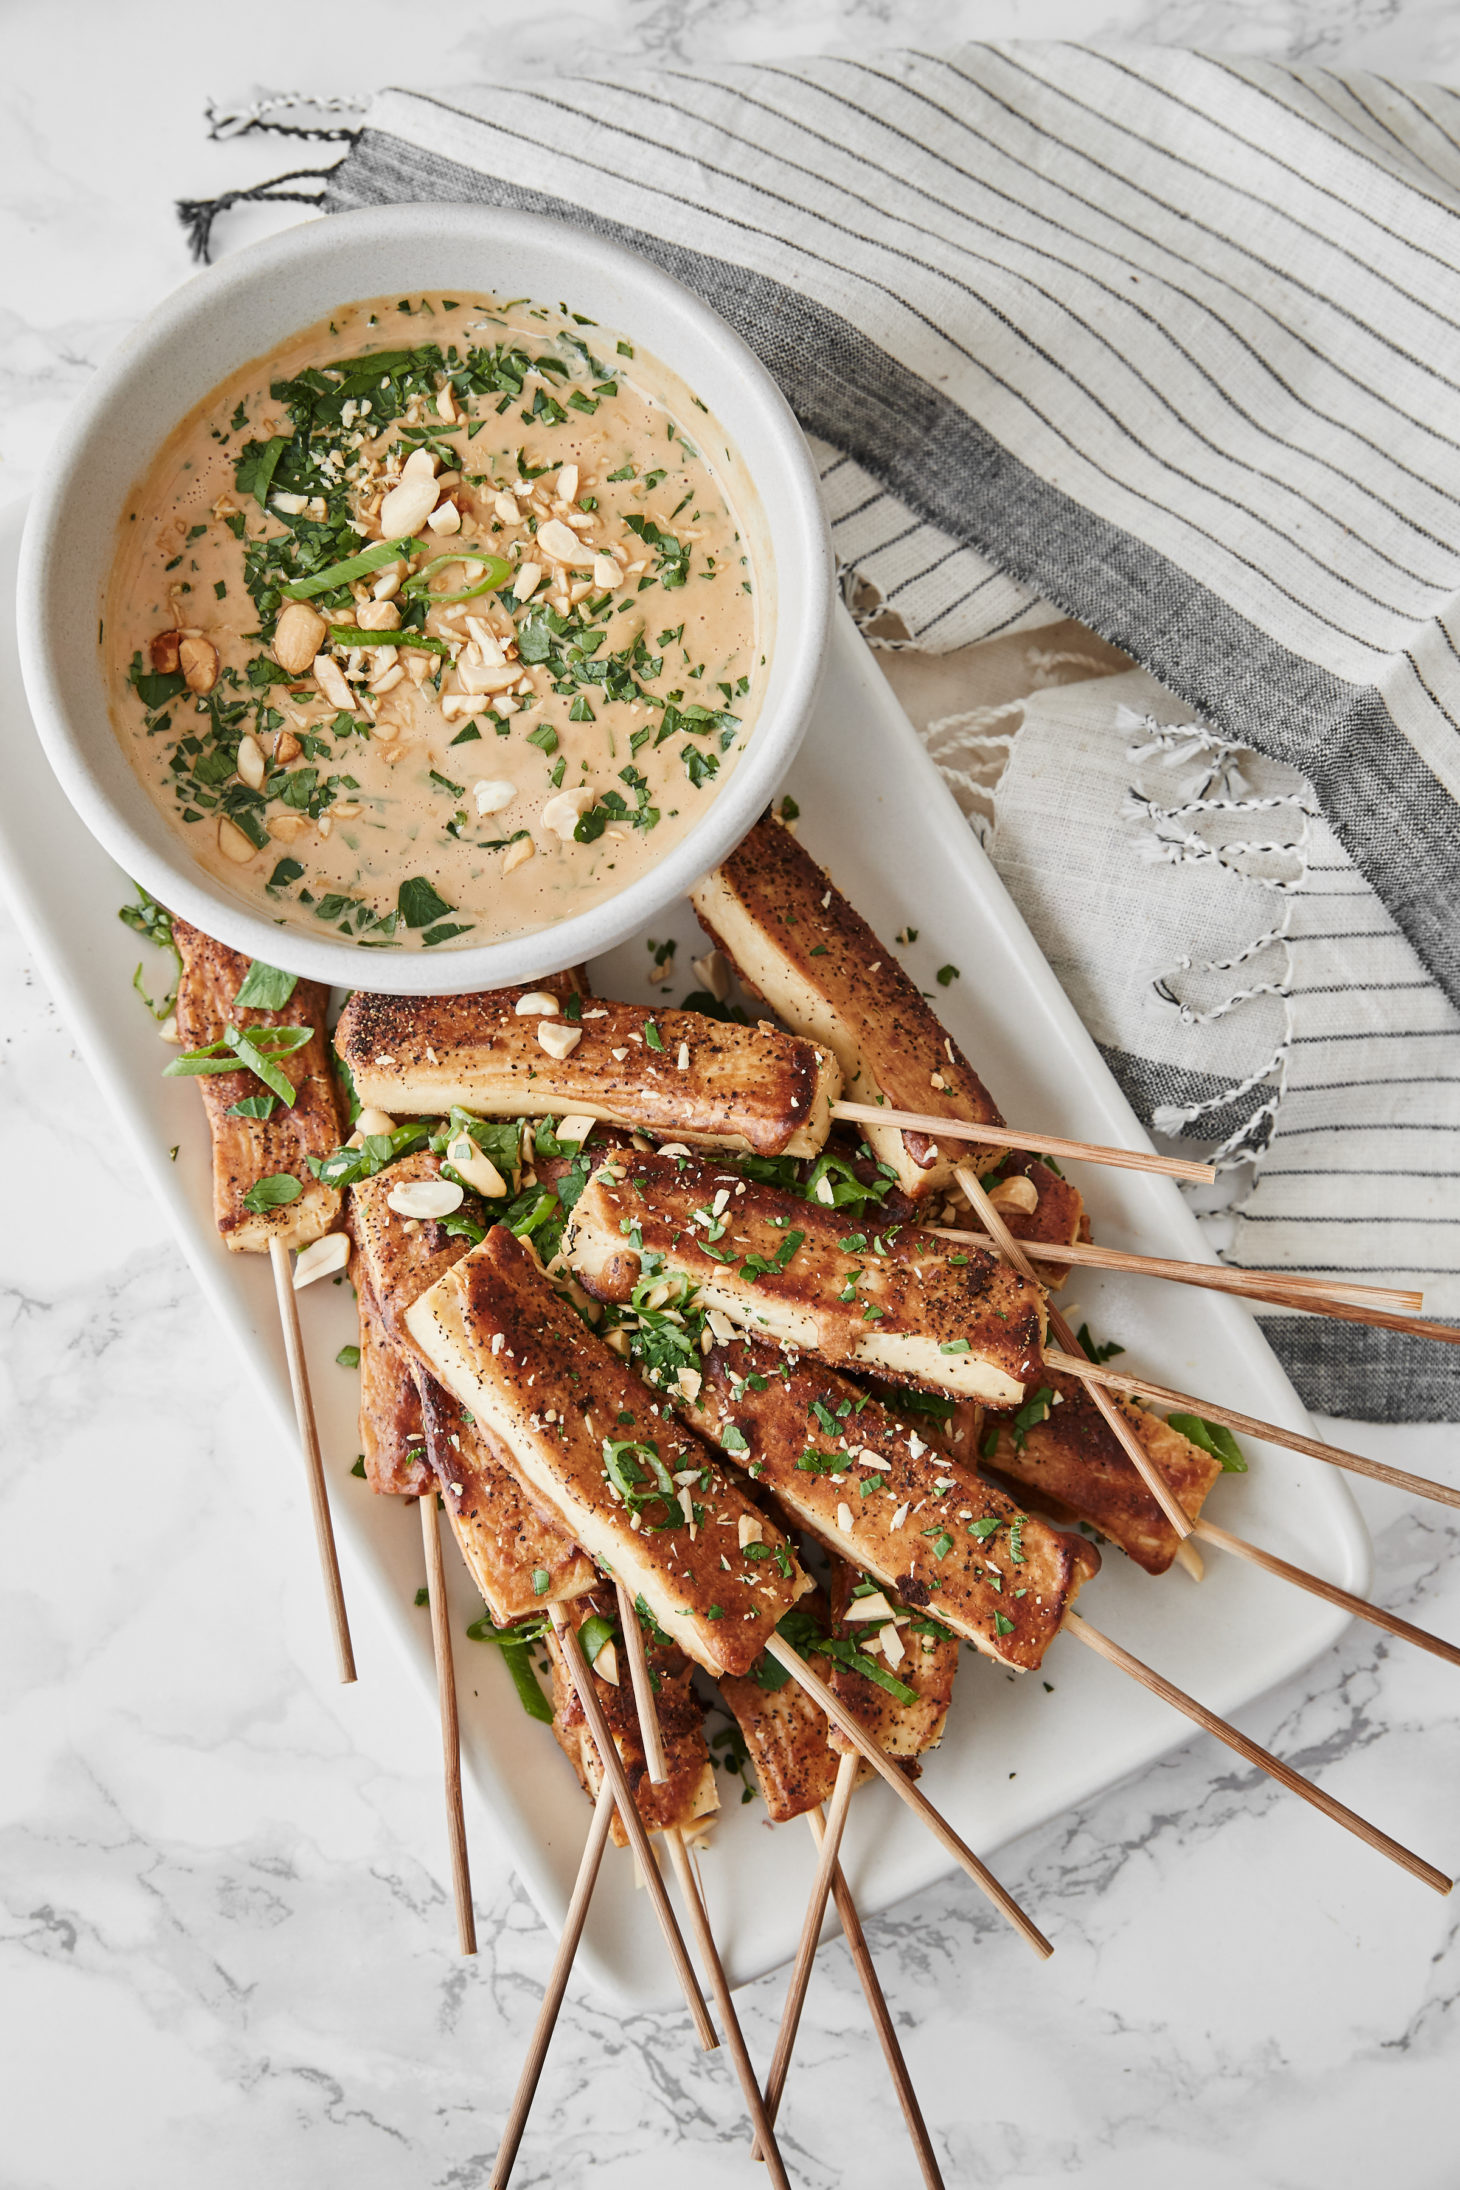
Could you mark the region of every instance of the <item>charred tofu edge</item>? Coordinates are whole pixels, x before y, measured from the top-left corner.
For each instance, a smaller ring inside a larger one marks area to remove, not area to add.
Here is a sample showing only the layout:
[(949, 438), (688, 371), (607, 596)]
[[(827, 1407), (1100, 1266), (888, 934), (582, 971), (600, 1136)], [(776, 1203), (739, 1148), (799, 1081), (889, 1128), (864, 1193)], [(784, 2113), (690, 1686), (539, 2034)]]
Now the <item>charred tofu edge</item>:
[[(850, 1099), (973, 1122), (1002, 1122), (990, 1095), (896, 958), (789, 831), (768, 814), (760, 820), (731, 855), (689, 893), (699, 921), (751, 988), (795, 1031), (826, 1043), (839, 1058)], [(917, 1199), (949, 1186), (955, 1164), (989, 1153), (962, 1141), (944, 1147), (924, 1134), (868, 1124), (863, 1130), (876, 1155), (894, 1170), (904, 1191)]]
[[(548, 1454), (557, 1426), (568, 1433), (571, 1452), (587, 1413), (601, 1426), (615, 1427), (625, 1395), (645, 1392), (637, 1377), (562, 1304), (522, 1244), (500, 1226), (406, 1311), (406, 1325), (436, 1374), (500, 1441), (531, 1498), (598, 1563), (609, 1567), (633, 1594), (642, 1594), (662, 1629), (711, 1674), (742, 1671), (755, 1661), (778, 1618), (811, 1585), (787, 1547), (789, 1578), (768, 1561), (745, 1579), (722, 1567), (723, 1558), (739, 1544), (713, 1535), (709, 1521), (692, 1537), (688, 1527), (669, 1530), (682, 1563), (672, 1577), (667, 1551), (655, 1557), (660, 1532), (631, 1529), (627, 1506), (613, 1503), (606, 1481), (589, 1497)], [(716, 1503), (736, 1515), (750, 1504), (705, 1445), (666, 1411), (662, 1426), (698, 1457), (691, 1463), (713, 1479)], [(570, 1388), (556, 1385), (556, 1364), (544, 1344), (546, 1317), (571, 1351), (581, 1380)], [(479, 1320), (492, 1289), (530, 1272), (530, 1306), (502, 1291), (491, 1312), (497, 1327), (489, 1339)], [(535, 1406), (525, 1421), (514, 1385), (517, 1371), (541, 1359), (529, 1379)], [(482, 1373), (506, 1352), (514, 1365), (512, 1378)], [(561, 1422), (533, 1429), (538, 1409), (551, 1403)], [(744, 1603), (739, 1619), (718, 1605), (721, 1596)], [(779, 1543), (781, 1533), (766, 1523), (761, 1541)], [(513, 1347), (497, 1343), (511, 1327)]]

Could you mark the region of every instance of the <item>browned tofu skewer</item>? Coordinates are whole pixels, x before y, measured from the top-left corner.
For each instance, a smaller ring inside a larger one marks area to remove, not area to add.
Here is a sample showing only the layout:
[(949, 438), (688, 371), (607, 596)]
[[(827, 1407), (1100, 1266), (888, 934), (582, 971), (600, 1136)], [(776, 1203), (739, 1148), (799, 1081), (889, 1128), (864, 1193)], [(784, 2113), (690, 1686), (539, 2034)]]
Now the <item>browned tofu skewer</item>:
[(405, 1320), (408, 1308), (469, 1251), (468, 1238), (447, 1232), (440, 1219), (412, 1216), (393, 1206), (392, 1197), (409, 1203), (409, 1188), (440, 1181), (440, 1159), (423, 1150), (350, 1188), (350, 1219), (364, 1274), (401, 1358), (410, 1360), (420, 1403), (423, 1431), (434, 1478), (464, 1559), (497, 1626), (506, 1627), (553, 1602), (576, 1597), (594, 1585), (594, 1569), (569, 1532), (527, 1497), (497, 1437), (440, 1383), (411, 1338)]
[[(252, 963), (174, 915), (173, 934), (181, 959), (176, 1008), (178, 1039), (185, 1054), (221, 1043), (229, 1026), (250, 1034), (281, 1029), (309, 1029), (308, 1042), (271, 1060), (293, 1090), (293, 1103), (282, 1102), (249, 1068), (198, 1076), (212, 1143), (215, 1222), (226, 1247), (235, 1252), (267, 1253), (274, 1240), (289, 1250), (305, 1247), (335, 1228), (342, 1210), (340, 1193), (314, 1179), (307, 1158), (329, 1156), (341, 1139), (341, 1114), (330, 1066), (326, 1021), (328, 993), (318, 982), (298, 980), (285, 1006), (268, 1010), (236, 1005)], [(299, 1189), (292, 1198), (260, 1207), (250, 1206), (249, 1197), (262, 1179), (291, 1179)], [(264, 1115), (239, 1114), (239, 1104), (255, 1104)]]
[[(678, 1434), (663, 1406), (650, 1400), (641, 1381), (563, 1303), (521, 1242), (500, 1226), (407, 1311), (406, 1326), (443, 1381), (502, 1437), (525, 1486), (563, 1515), (563, 1524), (645, 1603), (658, 1624), (712, 1674), (746, 1671), (764, 1649), (810, 1692), (1036, 1950), (1047, 1954), (1049, 1945), (1014, 1900), (928, 1802), (887, 1761), (811, 1668), (776, 1632), (777, 1622), (809, 1585), (776, 1527), (734, 1491), (699, 1441)], [(677, 1491), (685, 1522), (676, 1527), (669, 1509)], [(614, 1439), (609, 1427), (629, 1428), (635, 1437)]]
[[(215, 1221), (226, 1248), (269, 1255), (322, 1577), (341, 1682), (354, 1682), (355, 1666), (289, 1251), (315, 1247), (338, 1223), (340, 1195), (314, 1178), (308, 1158), (329, 1155), (340, 1139), (340, 1107), (328, 1059), (325, 991), (317, 982), (297, 981), (278, 1010), (239, 1004), (252, 963), (174, 915), (171, 930), (181, 959), (175, 1020), (183, 1053), (167, 1071), (197, 1071), (211, 1138)], [(249, 1048), (241, 1049), (239, 1070), (213, 1070), (224, 1059), (195, 1053), (227, 1049), (229, 1036), (252, 1038), (252, 1056), (264, 1059), (273, 1088), (248, 1064)], [(295, 1032), (307, 1036), (298, 1046), (288, 1046)]]
[(644, 1275), (683, 1274), (702, 1302), (740, 1329), (897, 1381), (934, 1386), (993, 1404), (1014, 1404), (1040, 1357), (1045, 1315), (1043, 1291), (989, 1255), (952, 1248), (919, 1228), (888, 1226), (880, 1250), (849, 1229), (842, 1213), (686, 1157), (634, 1151), (601, 1164), (582, 1191), (564, 1235), (563, 1251), (582, 1283), (597, 1299), (626, 1301)]
[[(568, 1616), (586, 1652), (585, 1627), (595, 1648), (590, 1663), (595, 1689), (647, 1832), (699, 1832), (720, 1807), (713, 1766), (703, 1731), (703, 1709), (691, 1686), (691, 1663), (678, 1647), (656, 1635), (640, 1637), (654, 1680), (662, 1747), (651, 1757), (643, 1732), (632, 1683), (627, 1615), (612, 1586), (596, 1577), (594, 1589), (573, 1601)], [(544, 1639), (551, 1659), (554, 1733), (587, 1795), (595, 1801), (603, 1783), (603, 1764), (569, 1674), (561, 1643), (550, 1628)], [(621, 1820), (615, 1819), (612, 1838), (620, 1848), (629, 1843)], [(607, 1640), (598, 1640), (605, 1626), (613, 1631)]]
[[(1289, 1767), (1263, 1753), (1264, 1768), (1349, 1829), (1429, 1883), (1447, 1890), (1443, 1876), (1410, 1852), (1313, 1788)], [(793, 1645), (778, 1634), (767, 1645), (768, 1654), (804, 1684), (826, 1712), (851, 1738), (856, 1739), (862, 1731), (828, 1685), (800, 1659)], [(654, 1251), (659, 1257), (654, 1274), (661, 1269), (688, 1276), (693, 1284), (699, 1284), (703, 1254), (698, 1248), (686, 1248), (684, 1233), (694, 1215), (694, 1210), (675, 1207), (673, 1223), (663, 1223), (654, 1233)], [(1221, 1738), (1239, 1746), (1245, 1740), (1191, 1699), (1186, 1698), (1121, 1651), (1118, 1645), (1110, 1643), (1106, 1652), (1135, 1678), (1149, 1685), (1157, 1684), (1168, 1701), (1175, 1701), (1202, 1725), (1221, 1730)], [(600, 1224), (601, 1254), (596, 1278), (588, 1274), (580, 1263), (580, 1274), (606, 1296), (621, 1299), (643, 1280), (641, 1273), (614, 1261), (614, 1251), (605, 1224)], [(1371, 1615), (1373, 1610), (1311, 1577), (1284, 1570), (1284, 1578), (1297, 1580), (1336, 1601), (1342, 1600), (1353, 1610)], [(900, 1792), (906, 1785), (890, 1763), (871, 1744), (863, 1753), (876, 1767), (888, 1783)], [(1452, 1647), (1409, 1627), (1406, 1622), (1403, 1631), (1408, 1639), (1420, 1641), (1442, 1654), (1450, 1655)], [(1078, 1621), (1067, 1604), (1063, 1609), (1073, 1631), (1089, 1644), (1095, 1641), (1095, 1633), (1086, 1622)], [(639, 1214), (629, 1220), (647, 1247), (651, 1237), (644, 1217), (645, 1204), (641, 1203)], [(952, 1377), (935, 1369), (925, 1381), (956, 1392)], [(739, 1411), (747, 1406), (746, 1394), (738, 1389), (733, 1394), (733, 1407)], [(1240, 1539), (1228, 1539), (1224, 1532), (1215, 1538), (1226, 1548), (1242, 1548)], [(1134, 1431), (1122, 1416), (1122, 1425), (1134, 1445), (1137, 1441)], [(1392, 1615), (1380, 1614), (1378, 1624), (1391, 1625)], [(942, 1530), (956, 1546), (957, 1539), (952, 1529)], [(740, 1436), (744, 1436), (737, 1413), (733, 1424)], [(766, 1390), (770, 1389), (769, 1376), (758, 1379)], [(1272, 1555), (1261, 1554), (1261, 1563), (1268, 1564)], [(749, 1379), (743, 1379), (748, 1391), (755, 1391)], [(1073, 1366), (1061, 1356), (1061, 1368)], [(873, 1561), (864, 1555), (863, 1563), (872, 1567)], [(905, 1598), (909, 1593), (904, 1583), (900, 1591)], [(982, 1213), (987, 1224), (990, 1218), (986, 1207)], [(1249, 1744), (1242, 1752), (1255, 1754)], [(913, 1800), (910, 1788), (903, 1799)], [(632, 1250), (635, 1262), (639, 1259), (637, 1250)], [(661, 1156), (657, 1161), (661, 1166), (666, 1160)], [(1142, 1458), (1150, 1462), (1142, 1447)], [(957, 1852), (946, 1839), (951, 1852)], [(846, 1526), (839, 1515), (839, 1526)], [(645, 1296), (647, 1306), (652, 1294)], [(998, 1222), (996, 1211), (992, 1222)]]
[[(829, 1743), (830, 1724), (823, 1712), (774, 1660), (763, 1657), (746, 1674), (720, 1677), (718, 1691), (739, 1726), (771, 1822), (781, 1824), (806, 1814), (832, 1797), (838, 1760)], [(829, 1609), (825, 1593), (817, 1588), (801, 1600), (798, 1610), (821, 1631), (829, 1627)]]
[(1002, 1147), (1033, 1149), (1204, 1179), (1212, 1175), (1207, 1166), (1010, 1129), (969, 1061), (947, 1033), (896, 959), (784, 826), (767, 814), (724, 862), (690, 891), (698, 919), (749, 987), (787, 1026), (830, 1049), (841, 1065), (846, 1095), (836, 1114), (856, 1123), (907, 1194), (919, 1199), (948, 1188), (955, 1160), (976, 1161), (980, 1169)]
[[(668, 1407), (654, 1402), (637, 1376), (591, 1331), (555, 1290), (524, 1243), (500, 1225), (405, 1311), (406, 1328), (437, 1376), (500, 1442), (527, 1496), (574, 1540), (641, 1596), (661, 1628), (711, 1673), (744, 1671), (758, 1657), (777, 1621), (809, 1584), (779, 1530), (762, 1518), (696, 1437), (680, 1429)], [(743, 1548), (751, 1541), (766, 1549), (753, 1560)]]
[(456, 1105), (483, 1117), (570, 1113), (713, 1147), (730, 1147), (765, 1155), (813, 1155), (823, 1146), (842, 1079), (834, 1058), (813, 1043), (777, 1031), (725, 1024), (696, 1013), (650, 1009), (604, 999), (560, 997), (546, 986), (537, 990), (503, 990), (477, 996), (406, 998), (356, 992), (342, 1013), (335, 1039), (362, 1101), (399, 1115), (437, 1115)]
[(411, 1362), (391, 1338), (364, 1269), (356, 1269), (356, 1289), (360, 1320), (360, 1377), (359, 1420), (360, 1460), (369, 1488), (380, 1494), (419, 1498), (436, 1487), (428, 1457), (420, 1393)]
[[(483, 1116), (578, 1114), (700, 1146), (773, 1156), (815, 1156), (825, 1144), (834, 1116), (861, 1121), (862, 1109), (841, 1099), (842, 1071), (831, 1049), (762, 1024), (744, 1027), (700, 1013), (564, 995), (547, 982), (539, 989), (493, 991), (479, 996), (401, 998), (357, 991), (342, 1015), (335, 1040), (361, 1099), (390, 1113), (430, 1116), (455, 1105)], [(988, 1134), (1002, 1145), (1025, 1146), (1131, 1168), (1207, 1180), (1210, 1168), (1181, 1159), (1015, 1132), (990, 1124)], [(879, 1109), (877, 1130), (900, 1118), (915, 1142), (937, 1121)], [(954, 1119), (943, 1126), (948, 1138), (978, 1139), (979, 1133)]]
[[(834, 1114), (855, 1124), (907, 1195), (930, 1202), (949, 1190), (960, 1162), (984, 1172), (995, 1153), (1012, 1148), (1114, 1162), (1109, 1150), (1007, 1126), (977, 1073), (896, 958), (786, 827), (767, 815), (751, 830), (734, 853), (690, 892), (698, 918), (752, 993), (762, 998), (788, 1028), (831, 1049), (843, 1070), (846, 1097)], [(1413, 1293), (1374, 1287), (1235, 1271), (1142, 1257), (1144, 1274), (1268, 1299), (1316, 1312), (1364, 1310), (1383, 1322), (1387, 1312), (1421, 1305)], [(1130, 1267), (1130, 1259), (1085, 1241), (1077, 1259), (1098, 1266)], [(1211, 1176), (1206, 1166), (1137, 1158), (1137, 1165), (1188, 1177)], [(959, 1140), (982, 1129), (986, 1140)], [(1454, 1337), (1435, 1326), (1428, 1335)]]
[[(976, 1436), (978, 1465), (992, 1477), (1057, 1521), (1090, 1523), (1153, 1577), (1164, 1574), (1181, 1555), (1182, 1541), (1091, 1398), (1083, 1381), (1051, 1367), (1046, 1359), (1015, 1412), (967, 1417), (971, 1447)], [(1194, 1520), (1223, 1470), (1219, 1458), (1200, 1449), (1156, 1414), (1125, 1404), (1122, 1411), (1133, 1433), (1156, 1461), (1187, 1514)]]
[[(828, 1683), (882, 1749), (912, 1777), (920, 1776), (919, 1757), (941, 1742), (951, 1701), (960, 1648), (959, 1638), (923, 1608), (908, 1607), (849, 1562), (833, 1557), (830, 1572), (830, 1635), (910, 1693), (895, 1695), (847, 1656), (831, 1657)], [(832, 1727), (828, 1743), (838, 1756), (855, 1753), (840, 1730)]]
[[(1018, 1671), (1037, 1669), (1078, 1589), (1100, 1566), (1095, 1547), (1028, 1514), (974, 1472), (973, 1457), (957, 1458), (818, 1358), (789, 1358), (760, 1343), (717, 1340), (703, 1360), (703, 1382), (694, 1402), (678, 1400), (691, 1419), (839, 1558), (876, 1578), (890, 1596), (922, 1611), (1005, 1666)], [(861, 1607), (859, 1623), (870, 1636), (893, 1621), (887, 1597)]]

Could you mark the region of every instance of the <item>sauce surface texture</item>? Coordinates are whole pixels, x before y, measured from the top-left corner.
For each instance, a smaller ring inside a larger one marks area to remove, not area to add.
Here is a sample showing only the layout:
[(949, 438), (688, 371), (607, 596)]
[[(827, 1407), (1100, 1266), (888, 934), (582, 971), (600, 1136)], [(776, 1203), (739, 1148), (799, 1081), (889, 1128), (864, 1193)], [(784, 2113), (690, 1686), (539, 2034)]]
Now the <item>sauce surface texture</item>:
[(286, 927), (329, 930), (386, 947), (471, 947), (533, 931), (592, 907), (638, 878), (703, 815), (750, 734), (766, 669), (755, 570), (730, 488), (751, 501), (738, 460), (699, 401), (649, 354), (565, 310), (436, 295), (360, 302), (234, 375), (176, 430), (128, 502), (102, 630), (114, 726), (145, 785), (202, 866)]

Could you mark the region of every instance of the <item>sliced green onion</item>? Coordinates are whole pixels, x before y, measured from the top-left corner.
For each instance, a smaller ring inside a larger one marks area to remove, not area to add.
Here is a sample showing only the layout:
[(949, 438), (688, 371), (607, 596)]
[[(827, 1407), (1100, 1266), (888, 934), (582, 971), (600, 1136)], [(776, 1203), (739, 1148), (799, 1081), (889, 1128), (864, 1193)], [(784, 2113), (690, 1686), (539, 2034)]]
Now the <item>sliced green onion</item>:
[(351, 647), (405, 647), (449, 656), (450, 649), (445, 641), (408, 629), (389, 629), (367, 630), (352, 626), (332, 625), (327, 632), (327, 644)]
[(164, 1067), (164, 1077), (217, 1075), (241, 1069), (250, 1070), (289, 1107), (296, 1101), (296, 1090), (274, 1060), (295, 1053), (313, 1037), (313, 1028), (264, 1027), (246, 1031), (230, 1024), (219, 1042), (181, 1055)]
[(434, 605), (458, 602), (500, 588), (514, 576), (513, 567), (506, 559), (496, 555), (475, 553), (466, 549), (434, 558), (420, 570), (413, 573), (400, 589), (404, 597), (416, 597), (429, 592), (429, 580), (437, 572), (453, 563), (475, 563), (482, 566), (483, 576), (468, 587), (431, 596)]
[(533, 1670), (529, 1651), (525, 1647), (509, 1644), (502, 1648), (502, 1657), (516, 1689), (519, 1701), (528, 1716), (542, 1723), (552, 1725), (554, 1716), (552, 1706), (543, 1693)]
[(290, 600), (303, 600), (337, 588), (395, 561), (409, 558), (414, 551), (415, 543), (412, 537), (379, 542), (355, 555), (310, 576), (287, 583), (279, 589), (283, 597)]

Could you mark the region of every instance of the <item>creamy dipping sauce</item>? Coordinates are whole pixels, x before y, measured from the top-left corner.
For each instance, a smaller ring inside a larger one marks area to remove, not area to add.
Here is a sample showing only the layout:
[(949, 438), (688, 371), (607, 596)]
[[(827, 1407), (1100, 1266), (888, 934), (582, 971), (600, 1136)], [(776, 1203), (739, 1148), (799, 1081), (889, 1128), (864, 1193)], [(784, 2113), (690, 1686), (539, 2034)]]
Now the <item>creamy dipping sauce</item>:
[(704, 815), (750, 734), (765, 676), (766, 637), (750, 549), (727, 483), (751, 503), (738, 460), (698, 399), (645, 351), (566, 311), (436, 295), (353, 305), (230, 378), (174, 432), (127, 505), (102, 625), (114, 725), (144, 784), (204, 868), (287, 927), (327, 929), (383, 947), (470, 947), (533, 931), (592, 907), (641, 876)]

